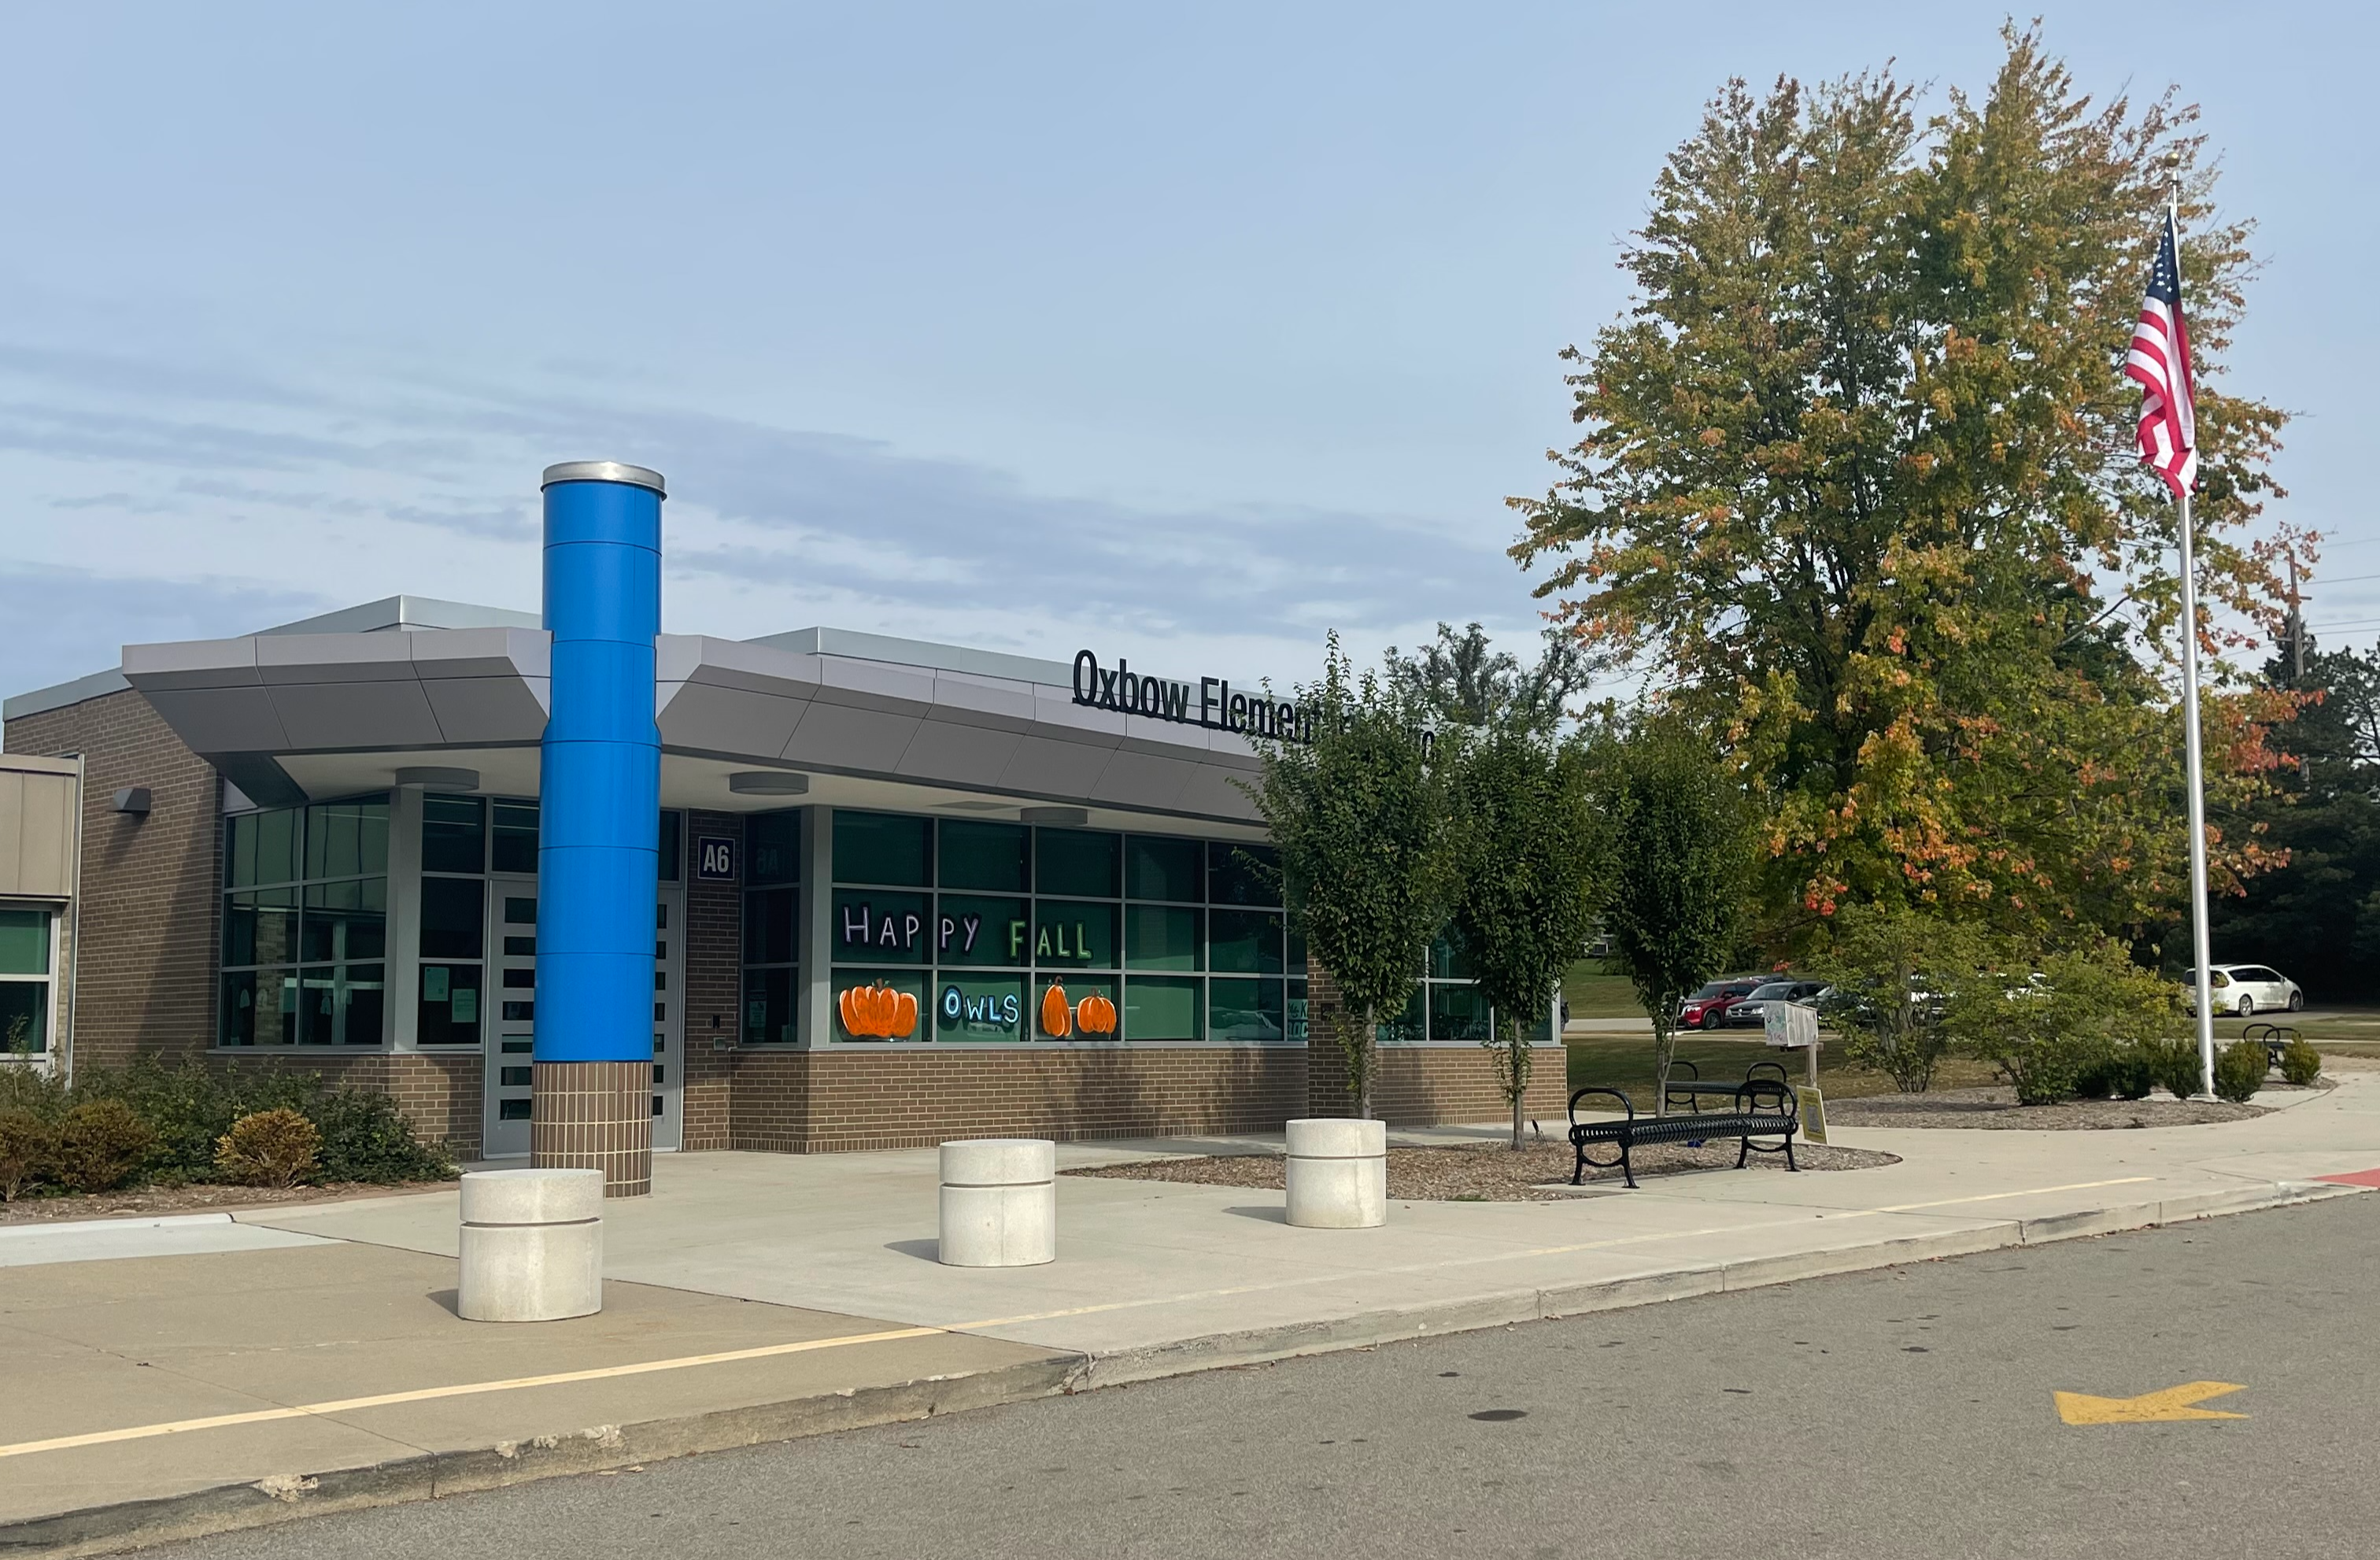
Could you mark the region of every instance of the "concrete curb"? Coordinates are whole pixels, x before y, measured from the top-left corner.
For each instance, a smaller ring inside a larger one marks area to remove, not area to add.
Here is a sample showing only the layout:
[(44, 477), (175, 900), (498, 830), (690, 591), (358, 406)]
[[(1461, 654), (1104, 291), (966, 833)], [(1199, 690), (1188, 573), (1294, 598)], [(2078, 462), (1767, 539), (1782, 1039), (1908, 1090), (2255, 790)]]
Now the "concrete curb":
[(1213, 1370), (1649, 1304), (2358, 1195), (2373, 1188), (2326, 1183), (2269, 1182), (2032, 1220), (2005, 1220), (1919, 1236), (1882, 1236), (1829, 1249), (1654, 1272), (1581, 1285), (1494, 1292), (1422, 1305), (1205, 1336), (1092, 1357), (1066, 1353), (1001, 1369), (633, 1424), (595, 1426), (569, 1435), (220, 1487), (158, 1500), (119, 1503), (0, 1526), (0, 1554), (67, 1556), (104, 1554), (340, 1511), (363, 1509), (940, 1415)]

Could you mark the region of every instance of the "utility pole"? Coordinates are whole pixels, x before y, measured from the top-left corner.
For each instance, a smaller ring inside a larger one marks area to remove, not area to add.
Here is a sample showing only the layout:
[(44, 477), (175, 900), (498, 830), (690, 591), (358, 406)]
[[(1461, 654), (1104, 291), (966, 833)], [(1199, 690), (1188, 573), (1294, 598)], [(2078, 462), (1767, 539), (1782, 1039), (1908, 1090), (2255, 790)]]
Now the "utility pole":
[(2305, 674), (2305, 634), (2300, 593), (2298, 561), (2293, 544), (2288, 554), (2289, 576), (2288, 628), (2290, 661), (2290, 688), (2294, 691), (2302, 686)]

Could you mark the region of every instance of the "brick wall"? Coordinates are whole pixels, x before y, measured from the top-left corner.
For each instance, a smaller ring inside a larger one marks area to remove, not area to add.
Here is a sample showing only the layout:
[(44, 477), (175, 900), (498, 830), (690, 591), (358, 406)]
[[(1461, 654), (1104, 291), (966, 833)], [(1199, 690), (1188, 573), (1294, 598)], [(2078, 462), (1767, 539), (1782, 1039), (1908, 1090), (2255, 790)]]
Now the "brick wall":
[[(78, 1065), (118, 1066), (139, 1053), (186, 1053), (206, 1049), (212, 1040), (221, 782), (212, 765), (188, 750), (138, 691), (128, 689), (6, 722), (6, 750), (55, 756), (81, 752), (86, 763), (74, 1043)], [(113, 811), (115, 790), (146, 786), (152, 793), (152, 811), (143, 819)]]
[[(1393, 1126), (1415, 1126), (1508, 1121), (1511, 1108), (1501, 1090), (1493, 1055), (1477, 1044), (1390, 1044), (1379, 1047), (1373, 1092), (1374, 1112)], [(1309, 1031), (1305, 1114), (1321, 1117), (1352, 1113), (1343, 1056), (1331, 1032), (1340, 997), (1326, 970), (1309, 969)], [(1536, 1121), (1567, 1120), (1567, 1053), (1559, 1043), (1536, 1046), (1524, 1103), (1525, 1113)]]
[(347, 1054), (261, 1047), (237, 1054), (240, 1066), (279, 1066), (294, 1071), (318, 1071), (327, 1083), (390, 1091), (419, 1137), (443, 1141), (459, 1160), (478, 1157), (482, 1137), (482, 1057), (478, 1052), (435, 1053), (390, 1053), (361, 1051)]
[[(734, 1142), (733, 1099), (739, 1030), (741, 908), (740, 886), (696, 881), (688, 865), (686, 875), (683, 979), (683, 1148), (689, 1151), (726, 1149)], [(728, 812), (690, 811), (686, 821), (689, 862), (694, 838), (724, 835), (737, 840), (737, 860), (743, 860), (743, 818)]]

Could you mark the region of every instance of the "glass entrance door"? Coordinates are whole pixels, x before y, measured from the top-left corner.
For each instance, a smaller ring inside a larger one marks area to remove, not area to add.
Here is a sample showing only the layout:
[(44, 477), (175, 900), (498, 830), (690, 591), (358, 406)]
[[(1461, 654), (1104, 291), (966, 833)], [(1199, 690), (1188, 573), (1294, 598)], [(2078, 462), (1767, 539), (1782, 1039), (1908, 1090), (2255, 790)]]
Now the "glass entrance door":
[(492, 1023), (488, 1026), (483, 1156), (491, 1159), (527, 1155), (530, 1152), (531, 1060), (534, 1030), (537, 881), (533, 876), (501, 876), (489, 880)]

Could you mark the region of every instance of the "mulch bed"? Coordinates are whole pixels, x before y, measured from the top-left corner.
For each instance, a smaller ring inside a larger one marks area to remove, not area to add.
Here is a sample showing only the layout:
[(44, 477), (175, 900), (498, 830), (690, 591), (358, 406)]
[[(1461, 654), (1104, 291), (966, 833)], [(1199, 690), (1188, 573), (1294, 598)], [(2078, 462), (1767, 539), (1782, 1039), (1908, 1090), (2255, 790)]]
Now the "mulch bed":
[(2018, 1105), (2012, 1089), (1998, 1086), (1930, 1091), (1923, 1094), (1890, 1094), (1829, 1099), (1826, 1107), (1829, 1126), (2056, 1130), (2127, 1129), (2237, 1121), (2268, 1114), (2266, 1107), (2216, 1101), (2178, 1101), (2165, 1095), (2143, 1100), (2080, 1100), (2047, 1105)]
[[(1388, 1154), (1389, 1196), (1395, 1200), (1558, 1201), (1568, 1194), (1539, 1183), (1570, 1180), (1573, 1152), (1566, 1142), (1536, 1143), (1515, 1154), (1506, 1147), (1390, 1148)], [(1284, 1158), (1272, 1152), (1145, 1161), (1062, 1171), (1068, 1176), (1198, 1184), (1280, 1191), (1285, 1189)], [(1687, 1171), (1734, 1169), (1739, 1148), (1736, 1140), (1693, 1148), (1682, 1144), (1647, 1147), (1631, 1153), (1638, 1181)], [(1832, 1171), (1867, 1168), (1898, 1163), (1898, 1156), (1883, 1152), (1796, 1143), (1795, 1160), (1803, 1170)], [(1620, 1170), (1588, 1168), (1586, 1183), (1622, 1185)], [(1754, 1153), (1750, 1168), (1785, 1172), (1783, 1156)], [(1611, 1151), (1605, 1145), (1596, 1152), (1608, 1158)]]
[(30, 1195), (0, 1205), (0, 1226), (90, 1219), (152, 1217), (321, 1202), (435, 1188), (452, 1182), (427, 1182), (393, 1185), (348, 1183), (274, 1188), (208, 1184), (137, 1188), (99, 1194)]

